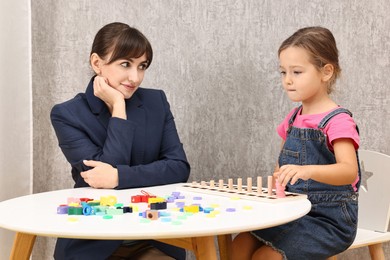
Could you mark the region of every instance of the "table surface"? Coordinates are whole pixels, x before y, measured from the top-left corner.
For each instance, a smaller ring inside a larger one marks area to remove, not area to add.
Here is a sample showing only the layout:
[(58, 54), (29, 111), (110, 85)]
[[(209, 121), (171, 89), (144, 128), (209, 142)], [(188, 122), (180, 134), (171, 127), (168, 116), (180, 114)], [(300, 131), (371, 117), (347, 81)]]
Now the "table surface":
[[(303, 199), (278, 203), (267, 203), (241, 199), (237, 200), (225, 197), (182, 191), (181, 194), (185, 196), (185, 205), (199, 204), (203, 207), (213, 207), (220, 212), (213, 217), (202, 212), (185, 217), (183, 212), (175, 210), (175, 203), (169, 203), (166, 211), (170, 213), (171, 222), (163, 222), (161, 218), (143, 224), (138, 213), (148, 209), (146, 203), (135, 203), (139, 208), (139, 212), (120, 215), (114, 215), (112, 219), (105, 219), (101, 216), (72, 216), (57, 214), (57, 206), (67, 203), (67, 197), (100, 199), (101, 196), (116, 196), (118, 202), (124, 203), (124, 206), (130, 205), (132, 195), (140, 195), (142, 190), (161, 197), (169, 196), (173, 191), (180, 191), (181, 184), (170, 185), (122, 190), (84, 188), (68, 189), (34, 194), (20, 197), (0, 202), (0, 227), (18, 232), (46, 236), (74, 238), (113, 239), (158, 239), (190, 237), (230, 234), (275, 226), (297, 219), (309, 212), (311, 205), (307, 199)], [(69, 217), (77, 217), (77, 222), (69, 221)], [(235, 208), (235, 212), (227, 212), (230, 208)]]

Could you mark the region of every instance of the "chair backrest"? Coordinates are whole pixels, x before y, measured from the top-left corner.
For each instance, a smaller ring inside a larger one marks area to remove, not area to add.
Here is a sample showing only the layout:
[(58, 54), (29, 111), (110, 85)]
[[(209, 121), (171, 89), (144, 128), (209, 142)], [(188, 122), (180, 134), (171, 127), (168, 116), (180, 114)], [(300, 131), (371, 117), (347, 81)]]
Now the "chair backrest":
[(362, 179), (359, 194), (359, 214), (358, 227), (370, 230), (382, 232), (387, 232), (390, 215), (390, 156), (378, 152), (366, 150), (359, 150), (359, 157), (361, 164)]

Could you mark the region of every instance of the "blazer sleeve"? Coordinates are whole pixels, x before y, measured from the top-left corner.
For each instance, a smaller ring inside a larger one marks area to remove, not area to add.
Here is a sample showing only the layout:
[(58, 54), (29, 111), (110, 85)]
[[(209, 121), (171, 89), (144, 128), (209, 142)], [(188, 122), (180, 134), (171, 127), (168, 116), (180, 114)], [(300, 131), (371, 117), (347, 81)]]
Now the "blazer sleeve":
[(131, 150), (135, 126), (132, 122), (113, 117), (108, 120), (107, 130), (98, 122), (87, 106), (79, 102), (74, 102), (67, 105), (63, 104), (55, 105), (51, 112), (51, 121), (54, 129), (61, 149), (67, 160), (71, 164), (72, 170), (72, 176), (75, 182), (75, 187), (81, 187), (88, 186), (81, 177), (80, 172), (91, 169), (83, 164), (83, 160), (93, 160), (105, 162), (114, 166), (118, 164), (130, 164)]
[(121, 164), (117, 166), (119, 177), (119, 182), (118, 189), (126, 188), (154, 186), (174, 183), (185, 182), (188, 180), (190, 172), (190, 166), (187, 160), (185, 152), (179, 138), (176, 127), (173, 115), (172, 115), (169, 104), (163, 91), (159, 91), (160, 93), (164, 108), (165, 118), (159, 154), (157, 160), (148, 164), (131, 166)]

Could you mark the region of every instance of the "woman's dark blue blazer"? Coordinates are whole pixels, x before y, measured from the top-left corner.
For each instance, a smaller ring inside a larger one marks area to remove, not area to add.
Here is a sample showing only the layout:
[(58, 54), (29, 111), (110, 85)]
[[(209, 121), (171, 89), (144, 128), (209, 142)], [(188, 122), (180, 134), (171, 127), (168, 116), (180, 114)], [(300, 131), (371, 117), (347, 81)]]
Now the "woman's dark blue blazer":
[[(174, 119), (164, 92), (160, 90), (139, 88), (126, 103), (127, 120), (112, 117), (105, 103), (93, 94), (93, 79), (91, 79), (85, 93), (80, 93), (74, 98), (61, 104), (55, 105), (51, 112), (51, 121), (57, 136), (60, 148), (71, 165), (72, 176), (75, 182), (75, 188), (88, 186), (79, 173), (91, 169), (83, 164), (82, 160), (95, 160), (107, 163), (118, 169), (119, 184), (115, 189), (120, 189), (152, 186), (183, 182), (187, 182), (190, 171), (190, 167), (176, 129)], [(122, 241), (114, 240), (87, 240), (58, 238), (54, 255), (56, 259), (105, 259), (115, 251)], [(185, 259), (185, 250), (154, 241), (150, 241), (153, 245), (169, 255), (177, 259)]]

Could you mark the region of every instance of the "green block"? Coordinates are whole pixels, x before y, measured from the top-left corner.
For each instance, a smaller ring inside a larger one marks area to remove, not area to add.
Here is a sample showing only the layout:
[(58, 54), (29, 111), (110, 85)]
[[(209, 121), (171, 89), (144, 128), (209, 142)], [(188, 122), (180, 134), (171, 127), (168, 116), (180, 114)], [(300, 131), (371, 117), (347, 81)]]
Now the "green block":
[(114, 208), (107, 208), (106, 210), (106, 214), (109, 215), (120, 215), (124, 214), (123, 212), (123, 208), (118, 208), (120, 209)]

